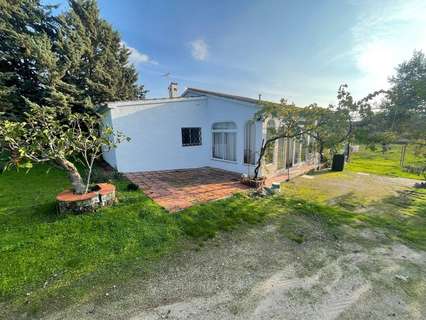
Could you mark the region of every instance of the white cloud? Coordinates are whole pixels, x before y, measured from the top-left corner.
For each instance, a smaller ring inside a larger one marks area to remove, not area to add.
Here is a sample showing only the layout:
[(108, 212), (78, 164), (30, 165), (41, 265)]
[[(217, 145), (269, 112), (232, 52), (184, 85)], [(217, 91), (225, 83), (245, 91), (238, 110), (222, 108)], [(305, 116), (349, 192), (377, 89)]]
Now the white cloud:
[(123, 40), (122, 45), (127, 47), (130, 51), (129, 62), (134, 65), (137, 66), (140, 64), (152, 64), (157, 65), (158, 63), (157, 61), (153, 60), (146, 54), (141, 52), (135, 48), (128, 45)]
[(364, 2), (363, 4), (370, 7), (361, 18), (352, 30), (353, 41), (353, 48), (352, 52), (356, 67), (361, 72), (362, 76), (356, 85), (357, 91), (361, 94), (365, 94), (374, 90), (389, 87), (388, 78), (393, 74), (397, 65), (411, 57), (414, 50), (426, 50), (426, 19), (424, 15), (426, 11), (426, 2), (423, 0), (395, 0), (397, 1), (379, 2)]
[(208, 46), (206, 42), (202, 39), (197, 39), (195, 40), (190, 42), (191, 49), (191, 53), (194, 59), (202, 61), (206, 60), (206, 59), (208, 55)]

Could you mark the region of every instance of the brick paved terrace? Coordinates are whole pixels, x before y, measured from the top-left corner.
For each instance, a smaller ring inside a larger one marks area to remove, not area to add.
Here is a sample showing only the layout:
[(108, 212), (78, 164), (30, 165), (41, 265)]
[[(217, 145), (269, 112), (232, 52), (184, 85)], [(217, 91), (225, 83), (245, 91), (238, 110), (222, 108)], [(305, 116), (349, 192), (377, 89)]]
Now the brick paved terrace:
[[(304, 174), (315, 168), (315, 164), (305, 164), (290, 168), (290, 179), (292, 179), (296, 177)], [(283, 171), (283, 172), (267, 178), (265, 182), (265, 186), (269, 187), (274, 183), (280, 183), (288, 180), (289, 177), (287, 169)]]
[(127, 173), (126, 177), (141, 188), (147, 196), (172, 213), (186, 208), (198, 203), (202, 203), (228, 197), (235, 193), (243, 191), (248, 189), (248, 187), (240, 183), (240, 174), (214, 168), (206, 167), (202, 168), (143, 172)]

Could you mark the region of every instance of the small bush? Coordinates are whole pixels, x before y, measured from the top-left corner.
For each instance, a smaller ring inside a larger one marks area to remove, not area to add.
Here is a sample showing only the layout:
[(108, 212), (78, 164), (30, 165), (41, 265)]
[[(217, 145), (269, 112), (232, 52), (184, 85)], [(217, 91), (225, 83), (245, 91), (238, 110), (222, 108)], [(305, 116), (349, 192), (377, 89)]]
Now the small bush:
[(135, 191), (139, 190), (139, 186), (137, 184), (133, 183), (129, 183), (127, 186), (126, 190), (129, 191)]

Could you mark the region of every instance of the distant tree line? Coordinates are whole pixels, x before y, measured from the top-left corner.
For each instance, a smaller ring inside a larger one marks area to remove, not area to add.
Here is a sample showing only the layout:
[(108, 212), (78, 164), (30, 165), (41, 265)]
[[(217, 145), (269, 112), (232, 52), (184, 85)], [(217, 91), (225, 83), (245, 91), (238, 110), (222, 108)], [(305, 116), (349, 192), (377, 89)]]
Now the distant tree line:
[(0, 0), (0, 112), (3, 118), (22, 119), (32, 104), (69, 110), (73, 112), (90, 112), (97, 104), (108, 101), (144, 98), (145, 89), (137, 84), (138, 75), (133, 65), (129, 64), (129, 50), (124, 46), (119, 34), (108, 22), (101, 17), (95, 0), (69, 0), (69, 10), (56, 16), (52, 12), (56, 7), (41, 4), (40, 0)]
[[(426, 181), (426, 55), (421, 51), (415, 51), (411, 58), (397, 66), (395, 75), (389, 78), (390, 88), (384, 92), (381, 100), (376, 104), (374, 109), (370, 106), (363, 110), (361, 119), (357, 124), (356, 136), (355, 137), (357, 141), (375, 149), (377, 145), (381, 145), (383, 154), (389, 149), (390, 144), (397, 144), (401, 145), (400, 165), (406, 171), (422, 174)], [(420, 157), (422, 164), (418, 164), (414, 166), (405, 166), (406, 151), (409, 144), (414, 145), (414, 151), (417, 157)]]
[(369, 145), (380, 144), (385, 145), (396, 142), (403, 143), (415, 143), (421, 145), (426, 145), (426, 57), (424, 53), (420, 51), (415, 51), (411, 59), (403, 62), (396, 68), (396, 74), (389, 79), (391, 85), (389, 89), (385, 91), (381, 99), (375, 106), (369, 105), (361, 111), (361, 119), (357, 124), (356, 137), (358, 141)]

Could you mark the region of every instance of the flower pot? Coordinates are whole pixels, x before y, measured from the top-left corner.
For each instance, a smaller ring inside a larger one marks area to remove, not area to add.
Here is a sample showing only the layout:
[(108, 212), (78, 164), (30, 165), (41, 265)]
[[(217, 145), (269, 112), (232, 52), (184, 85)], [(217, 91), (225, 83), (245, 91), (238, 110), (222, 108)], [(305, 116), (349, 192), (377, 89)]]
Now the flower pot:
[(97, 208), (112, 205), (116, 200), (116, 189), (114, 185), (107, 183), (98, 183), (90, 192), (83, 194), (76, 194), (71, 190), (67, 190), (57, 195), (56, 199), (58, 204), (58, 209), (59, 213), (79, 213), (92, 212), (96, 210)]
[(266, 177), (259, 177), (255, 179), (251, 177), (241, 177), (241, 178), (240, 182), (243, 184), (253, 188), (258, 188), (262, 187), (265, 183), (266, 179)]

